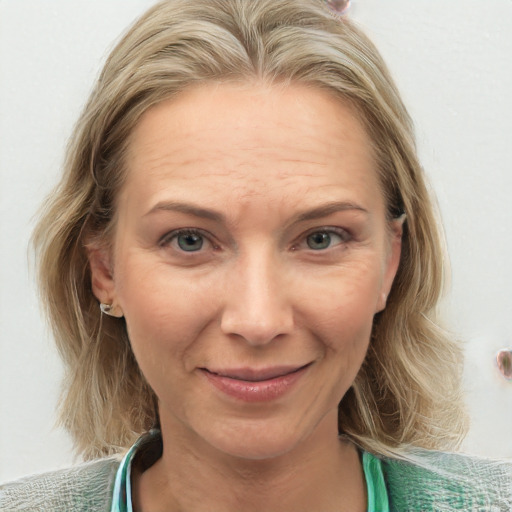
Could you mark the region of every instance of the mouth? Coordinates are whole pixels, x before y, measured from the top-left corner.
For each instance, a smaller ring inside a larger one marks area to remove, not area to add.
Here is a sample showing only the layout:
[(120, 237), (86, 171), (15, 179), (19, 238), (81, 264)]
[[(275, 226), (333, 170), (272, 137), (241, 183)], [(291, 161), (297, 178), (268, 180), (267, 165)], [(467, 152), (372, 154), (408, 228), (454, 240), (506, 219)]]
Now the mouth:
[(258, 369), (248, 368), (224, 369), (217, 369), (201, 368), (202, 371), (221, 377), (248, 382), (262, 382), (282, 377), (296, 373), (311, 365), (313, 363), (308, 363), (303, 365), (281, 366)]
[(225, 369), (199, 368), (207, 381), (225, 397), (248, 403), (261, 402), (267, 402), (279, 399), (292, 391), (304, 377), (312, 362), (304, 365), (278, 366), (257, 369), (253, 368), (235, 368)]

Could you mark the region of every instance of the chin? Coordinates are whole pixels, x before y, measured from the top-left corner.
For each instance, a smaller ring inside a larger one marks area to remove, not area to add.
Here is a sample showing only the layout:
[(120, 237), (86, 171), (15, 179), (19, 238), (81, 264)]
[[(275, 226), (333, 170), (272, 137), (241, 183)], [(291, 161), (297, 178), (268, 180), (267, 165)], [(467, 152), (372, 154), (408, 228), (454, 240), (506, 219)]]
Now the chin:
[(262, 424), (256, 424), (240, 426), (220, 432), (216, 433), (216, 435), (204, 436), (205, 440), (213, 447), (226, 454), (238, 458), (248, 460), (264, 460), (273, 459), (291, 452), (300, 442), (300, 437), (298, 433), (293, 431), (293, 428), (280, 428), (262, 421)]
[(231, 442), (219, 444), (217, 448), (224, 453), (233, 457), (250, 461), (258, 461), (274, 459), (284, 455), (292, 451), (295, 445), (292, 445), (288, 442), (277, 442), (273, 441), (267, 442), (264, 440), (250, 440), (246, 439), (245, 442), (235, 443)]

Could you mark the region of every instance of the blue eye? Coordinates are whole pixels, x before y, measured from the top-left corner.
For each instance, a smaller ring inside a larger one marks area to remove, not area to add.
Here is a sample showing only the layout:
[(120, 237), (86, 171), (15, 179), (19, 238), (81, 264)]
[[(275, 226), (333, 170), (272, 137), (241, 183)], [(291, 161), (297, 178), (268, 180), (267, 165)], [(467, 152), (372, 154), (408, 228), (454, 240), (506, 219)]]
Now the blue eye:
[(307, 238), (307, 244), (310, 249), (316, 250), (320, 250), (325, 249), (329, 247), (331, 243), (331, 237), (329, 233), (323, 232), (315, 232), (317, 233), (310, 234)]
[(199, 251), (203, 246), (204, 240), (202, 236), (196, 233), (192, 232), (186, 232), (175, 235), (177, 243), (180, 249), (187, 252), (192, 252)]
[(169, 246), (170, 247), (177, 251), (192, 253), (193, 252), (198, 252), (205, 249), (205, 244), (209, 244), (209, 240), (202, 232), (192, 229), (183, 229), (168, 233), (168, 234), (163, 237), (159, 243), (160, 246), (165, 247)]
[(307, 234), (306, 241), (307, 247), (315, 251), (319, 251), (327, 249), (331, 247), (339, 245), (347, 241), (348, 236), (340, 234), (330, 230), (314, 231), (308, 235)]

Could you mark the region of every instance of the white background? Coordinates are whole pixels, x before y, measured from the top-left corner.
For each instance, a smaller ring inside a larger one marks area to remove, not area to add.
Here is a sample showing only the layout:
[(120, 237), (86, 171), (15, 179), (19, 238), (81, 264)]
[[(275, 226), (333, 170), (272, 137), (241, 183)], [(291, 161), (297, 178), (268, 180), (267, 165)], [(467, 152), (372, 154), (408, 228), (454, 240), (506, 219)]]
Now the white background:
[[(451, 291), (445, 302), (447, 324), (457, 337), (465, 341), (467, 349), (466, 376), (467, 396), (472, 418), (472, 430), (465, 444), (466, 451), (494, 457), (512, 457), (512, 384), (499, 375), (493, 362), (497, 349), (512, 345), (512, 200), (512, 0), (355, 0), (350, 15), (366, 29), (386, 58), (416, 124), (421, 158), (436, 192), (445, 225), (453, 274)], [(57, 178), (67, 137), (106, 55), (123, 29), (153, 2), (146, 0), (0, 0), (0, 481), (72, 463), (71, 443), (64, 432), (53, 428), (61, 368), (38, 310), (32, 274), (28, 271), (27, 246), (37, 207)]]

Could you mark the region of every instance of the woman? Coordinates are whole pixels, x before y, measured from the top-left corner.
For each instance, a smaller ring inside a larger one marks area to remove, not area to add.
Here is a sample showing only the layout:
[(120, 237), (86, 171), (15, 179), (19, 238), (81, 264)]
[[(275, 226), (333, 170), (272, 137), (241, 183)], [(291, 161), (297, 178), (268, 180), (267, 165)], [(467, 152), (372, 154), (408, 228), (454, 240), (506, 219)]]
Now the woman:
[(40, 257), (41, 290), (68, 373), (61, 418), (74, 437), (78, 450), (88, 459), (128, 451), (121, 462), (115, 455), (61, 472), (6, 486), (0, 490), (0, 504), (7, 510), (320, 510), (509, 510), (512, 503), (510, 466), (439, 453), (457, 446), (465, 427), (460, 397), (459, 348), (435, 325), (434, 312), (442, 285), (442, 255), (432, 207), (415, 153), (411, 124), (392, 81), (374, 46), (349, 21), (332, 16), (323, 2), (312, 0), (213, 0), (201, 2), (170, 0), (157, 5), (135, 24), (111, 54), (72, 137), (63, 178), (34, 236)]

